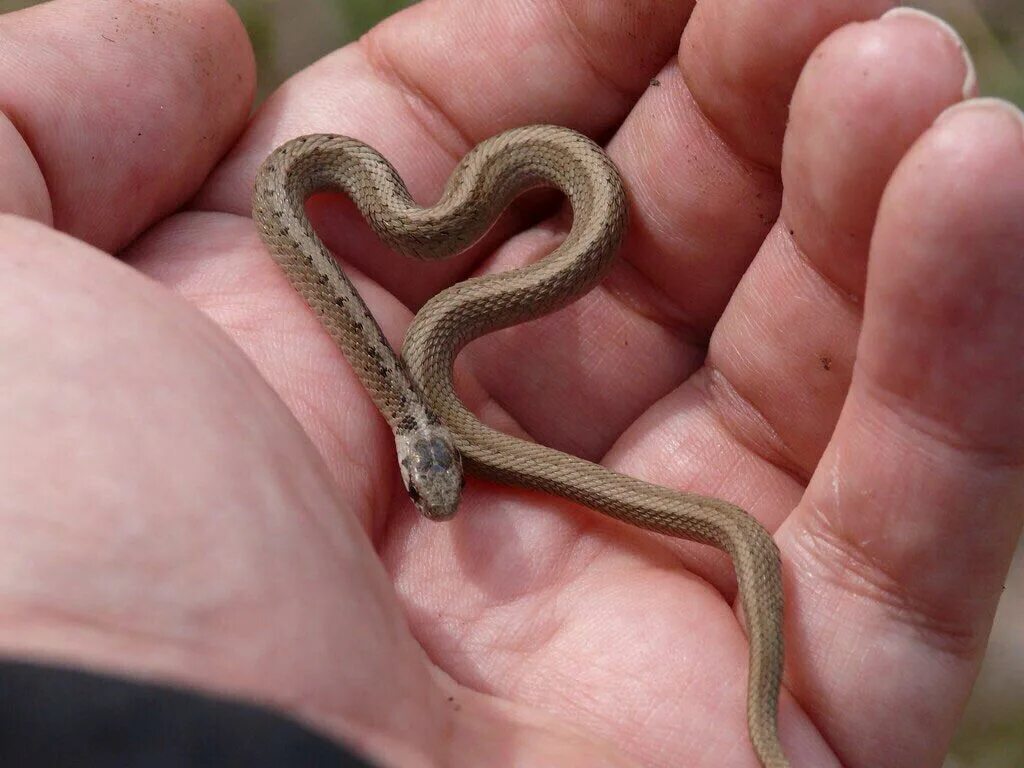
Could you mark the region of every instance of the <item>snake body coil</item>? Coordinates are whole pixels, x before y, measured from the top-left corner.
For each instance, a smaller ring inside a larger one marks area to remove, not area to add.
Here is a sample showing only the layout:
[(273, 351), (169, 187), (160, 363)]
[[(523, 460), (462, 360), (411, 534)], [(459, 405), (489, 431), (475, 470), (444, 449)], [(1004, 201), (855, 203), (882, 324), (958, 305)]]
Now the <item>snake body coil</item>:
[[(778, 551), (768, 533), (740, 508), (719, 500), (652, 485), (552, 449), (505, 435), (482, 424), (457, 398), (451, 378), (455, 357), (468, 342), (484, 334), (529, 320), (562, 307), (588, 291), (602, 278), (621, 240), (626, 221), (625, 197), (619, 173), (598, 145), (570, 130), (553, 126), (533, 126), (507, 131), (476, 146), (455, 169), (438, 204), (427, 208), (416, 205), (393, 167), (373, 149), (347, 136), (309, 135), (287, 142), (269, 156), (256, 175), (253, 217), (274, 257), (348, 359), (394, 432), (403, 479), (419, 509), (431, 519), (446, 519), (455, 513), (462, 485), (462, 462), (474, 474), (507, 484), (550, 492), (631, 524), (664, 534), (714, 545), (732, 556), (749, 637), (748, 727), (754, 749), (764, 766), (780, 768), (788, 765), (778, 741), (776, 719), (783, 661), (781, 580)], [(303, 210), (306, 199), (316, 191), (335, 190), (348, 194), (380, 237), (397, 252), (425, 260), (454, 256), (479, 239), (516, 195), (540, 185), (561, 189), (573, 209), (573, 225), (567, 237), (548, 257), (526, 267), (460, 282), (435, 296), (420, 310), (407, 334), (401, 358), (395, 354), (361, 298), (314, 231)]]

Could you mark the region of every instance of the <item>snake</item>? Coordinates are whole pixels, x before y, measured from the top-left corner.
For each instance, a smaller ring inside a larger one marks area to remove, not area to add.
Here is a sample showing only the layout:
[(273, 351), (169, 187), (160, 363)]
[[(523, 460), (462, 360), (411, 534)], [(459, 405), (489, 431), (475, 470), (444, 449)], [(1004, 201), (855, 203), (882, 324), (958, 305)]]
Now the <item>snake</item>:
[[(261, 239), (296, 292), (303, 298), (348, 361), (394, 435), (400, 475), (415, 506), (429, 520), (447, 520), (455, 514), (467, 474), (504, 484), (549, 493), (642, 529), (714, 546), (732, 558), (748, 640), (747, 728), (754, 753), (766, 768), (789, 766), (779, 743), (777, 723), (784, 654), (782, 634), (783, 595), (779, 552), (770, 534), (746, 511), (723, 500), (659, 486), (612, 471), (604, 466), (487, 427), (459, 400), (453, 382), (454, 360), (463, 347), (478, 337), (555, 312), (591, 290), (606, 273), (623, 238), (627, 222), (626, 188), (618, 170), (601, 146), (575, 130), (553, 125), (534, 125), (509, 129), (477, 145), (460, 160), (434, 206), (417, 205), (393, 165), (369, 145), (344, 135), (309, 134), (286, 141), (263, 161), (253, 182), (252, 215)], [(526, 266), (468, 279), (446, 288), (425, 302), (412, 321), (399, 354), (394, 351), (359, 293), (314, 229), (304, 209), (311, 194), (331, 191), (347, 195), (382, 241), (398, 254), (427, 261), (452, 257), (478, 242), (517, 196), (535, 187), (552, 187), (566, 196), (573, 220), (565, 239), (549, 254)]]

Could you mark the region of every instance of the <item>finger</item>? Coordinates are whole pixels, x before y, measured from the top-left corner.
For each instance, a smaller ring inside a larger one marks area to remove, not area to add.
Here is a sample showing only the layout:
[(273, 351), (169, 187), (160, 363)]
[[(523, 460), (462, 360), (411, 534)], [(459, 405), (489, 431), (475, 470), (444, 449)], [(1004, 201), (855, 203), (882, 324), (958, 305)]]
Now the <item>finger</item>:
[(709, 121), (718, 128), (720, 137), (728, 144), (738, 148), (739, 156), (758, 164), (774, 167), (779, 165), (791, 98), (805, 62), (819, 43), (835, 30), (849, 23), (874, 19), (894, 5), (893, 0), (871, 0), (867, 2), (803, 2), (795, 4), (786, 0), (744, 0), (731, 3), (708, 3), (699, 5), (680, 51), (680, 67), (689, 90)]
[(864, 322), (852, 387), (835, 434), (798, 510), (778, 535), (789, 577), (791, 686), (847, 764), (938, 765), (971, 688), (1022, 522), (1024, 497), (1024, 337), (1019, 332), (1024, 314), (1024, 117), (1009, 104), (980, 100), (951, 109), (918, 141), (899, 166), (884, 194), (872, 243)]
[[(115, 250), (191, 197), (246, 121), (254, 83), (252, 56), (245, 33), (234, 11), (222, 0), (190, 0), (172, 3), (140, 3), (121, 0), (99, 3), (88, 0), (61, 0), (0, 17), (0, 68), (8, 74), (0, 80), (0, 108), (18, 132), (0, 131), (6, 165), (15, 165), (16, 177), (6, 181), (5, 211), (21, 213), (68, 232), (106, 250)], [(40, 199), (39, 188), (49, 190), (49, 200)]]
[(756, 498), (738, 499), (772, 529), (796, 502), (832, 430), (848, 386), (860, 320), (858, 285), (837, 285), (835, 274), (867, 263), (867, 235), (851, 240), (851, 221), (869, 232), (882, 190), (901, 155), (946, 106), (959, 100), (972, 72), (955, 37), (951, 39), (934, 22), (896, 15), (878, 21), (844, 28), (824, 42), (809, 62), (794, 97), (783, 170), (786, 186), (782, 217), (749, 269), (717, 327), (704, 371), (648, 412), (636, 429), (658, 451), (642, 459), (655, 467), (668, 464), (667, 450), (680, 445), (687, 434), (701, 436), (690, 449), (695, 459), (682, 478), (662, 478), (666, 481), (703, 484), (708, 491), (722, 492), (716, 485), (725, 465), (741, 493), (758, 489)]
[[(868, 18), (888, 6), (887, 2), (799, 2), (702, 3), (686, 27), (678, 57), (657, 75), (658, 85), (648, 89), (608, 148), (626, 178), (630, 200), (630, 223), (618, 265), (599, 289), (562, 315), (510, 330), (472, 350), (473, 369), (486, 388), (537, 440), (587, 458), (599, 459), (631, 422), (695, 371), (704, 360), (711, 331), (778, 214), (780, 191), (777, 162), (796, 77), (812, 49), (831, 31), (854, 19)], [(542, 233), (520, 246), (516, 256), (501, 257), (504, 264), (539, 257), (552, 241)], [(523, 377), (521, 370), (543, 370), (544, 376)]]
[[(0, 400), (0, 529), (4, 554), (0, 563), (0, 651), (6, 655), (40, 657), (225, 692), (282, 709), (364, 749), (394, 756), (396, 748), (429, 745), (447, 711), (371, 545), (349, 509), (361, 490), (335, 483), (293, 417), (226, 336), (191, 307), (113, 259), (71, 238), (24, 219), (0, 215), (0, 366), (5, 373)], [(358, 664), (337, 664), (338, 657), (360, 660)]]
[(830, 37), (812, 56), (795, 94), (782, 169), (785, 189), (781, 218), (745, 276), (715, 333), (706, 380), (714, 413), (761, 456), (802, 481), (810, 476), (830, 437), (848, 389), (861, 319), (861, 305), (870, 238), (882, 192), (900, 158), (943, 109), (970, 94), (974, 87), (974, 70), (957, 35), (933, 17), (900, 11), (875, 22), (847, 27)]

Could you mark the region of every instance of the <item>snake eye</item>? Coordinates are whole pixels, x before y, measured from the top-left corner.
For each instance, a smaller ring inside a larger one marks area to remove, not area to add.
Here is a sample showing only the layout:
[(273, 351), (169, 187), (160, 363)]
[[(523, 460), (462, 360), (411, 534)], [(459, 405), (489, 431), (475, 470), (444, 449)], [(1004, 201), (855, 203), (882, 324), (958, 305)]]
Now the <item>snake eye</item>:
[(408, 489), (409, 496), (410, 496), (414, 504), (418, 504), (420, 500), (420, 494), (418, 490), (415, 485), (410, 485)]

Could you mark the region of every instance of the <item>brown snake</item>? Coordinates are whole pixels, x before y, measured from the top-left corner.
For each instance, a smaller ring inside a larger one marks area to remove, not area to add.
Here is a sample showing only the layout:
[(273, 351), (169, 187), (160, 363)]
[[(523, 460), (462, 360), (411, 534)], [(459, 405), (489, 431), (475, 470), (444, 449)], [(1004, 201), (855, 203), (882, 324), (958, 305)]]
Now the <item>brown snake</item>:
[[(416, 505), (428, 519), (447, 519), (454, 514), (461, 493), (463, 461), (473, 474), (510, 485), (550, 492), (641, 528), (716, 546), (733, 559), (749, 638), (748, 727), (754, 749), (764, 766), (787, 767), (777, 736), (777, 707), (783, 665), (781, 576), (778, 551), (770, 535), (741, 508), (716, 499), (655, 486), (549, 448), (500, 433), (484, 425), (464, 407), (454, 392), (452, 373), (455, 356), (471, 340), (559, 309), (590, 290), (602, 278), (621, 240), (626, 221), (625, 195), (618, 171), (598, 145), (570, 129), (540, 125), (509, 130), (476, 146), (453, 172), (437, 205), (416, 206), (394, 168), (370, 146), (343, 136), (309, 135), (286, 142), (266, 159), (256, 177), (252, 213), (262, 237), (293, 286), (302, 295), (351, 364), (394, 433), (402, 477)], [(459, 253), (480, 238), (515, 196), (538, 185), (561, 189), (573, 209), (573, 225), (565, 240), (549, 256), (529, 266), (461, 282), (437, 294), (421, 308), (410, 327), (399, 359), (365, 305), (305, 216), (305, 200), (316, 191), (333, 190), (347, 193), (379, 236), (397, 252), (422, 259), (441, 259)]]

